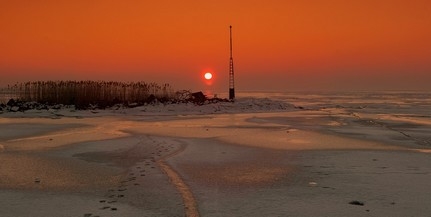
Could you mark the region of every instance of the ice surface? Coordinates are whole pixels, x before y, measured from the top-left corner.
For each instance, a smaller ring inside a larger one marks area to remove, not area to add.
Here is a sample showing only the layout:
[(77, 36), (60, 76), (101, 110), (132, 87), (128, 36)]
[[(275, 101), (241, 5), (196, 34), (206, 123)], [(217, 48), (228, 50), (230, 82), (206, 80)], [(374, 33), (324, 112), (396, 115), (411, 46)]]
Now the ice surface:
[[(159, 215), (184, 216), (185, 210), (181, 193), (159, 166), (165, 163), (175, 171), (193, 194), (201, 216), (362, 216), (370, 214), (376, 216), (424, 216), (431, 211), (426, 203), (430, 200), (431, 154), (431, 102), (429, 93), (402, 92), (362, 93), (238, 93), (237, 101), (203, 105), (185, 104), (161, 104), (130, 108), (117, 108), (81, 111), (68, 108), (47, 111), (3, 112), (0, 116), (0, 195), (1, 200), (0, 209), (8, 216), (24, 216), (30, 213), (34, 216), (82, 216), (86, 215), (121, 216)], [(364, 201), (364, 206), (351, 206), (350, 201)]]

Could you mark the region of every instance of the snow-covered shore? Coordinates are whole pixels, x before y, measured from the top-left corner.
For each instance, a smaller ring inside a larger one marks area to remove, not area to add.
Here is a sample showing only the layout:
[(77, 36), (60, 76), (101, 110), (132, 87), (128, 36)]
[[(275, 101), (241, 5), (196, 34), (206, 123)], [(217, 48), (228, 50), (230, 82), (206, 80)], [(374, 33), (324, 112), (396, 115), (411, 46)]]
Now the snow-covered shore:
[(28, 103), (28, 107), (24, 102), (24, 107), (33, 109), (21, 109), (16, 106), (4, 106), (0, 113), (4, 117), (35, 117), (64, 116), (68, 117), (81, 116), (93, 116), (132, 115), (140, 115), (144, 114), (155, 115), (182, 115), (205, 114), (226, 114), (264, 112), (271, 112), (284, 111), (290, 109), (294, 109), (294, 105), (278, 100), (274, 100), (267, 98), (258, 98), (249, 97), (245, 98), (241, 98), (233, 102), (225, 102), (223, 101), (212, 103), (208, 101), (201, 105), (196, 104), (191, 102), (187, 103), (155, 103), (138, 106), (132, 108), (121, 105), (117, 105), (104, 109), (96, 109), (78, 110), (73, 106), (63, 105), (45, 106), (34, 106), (35, 103)]

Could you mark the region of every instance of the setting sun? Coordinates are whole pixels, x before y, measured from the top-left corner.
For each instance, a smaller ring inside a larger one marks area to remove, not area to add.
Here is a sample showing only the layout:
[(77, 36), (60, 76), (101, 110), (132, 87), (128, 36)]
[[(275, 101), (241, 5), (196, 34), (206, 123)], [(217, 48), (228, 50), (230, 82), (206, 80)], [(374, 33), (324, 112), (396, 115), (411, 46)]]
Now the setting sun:
[(206, 72), (204, 76), (205, 79), (208, 80), (212, 79), (213, 76), (212, 73), (208, 72)]

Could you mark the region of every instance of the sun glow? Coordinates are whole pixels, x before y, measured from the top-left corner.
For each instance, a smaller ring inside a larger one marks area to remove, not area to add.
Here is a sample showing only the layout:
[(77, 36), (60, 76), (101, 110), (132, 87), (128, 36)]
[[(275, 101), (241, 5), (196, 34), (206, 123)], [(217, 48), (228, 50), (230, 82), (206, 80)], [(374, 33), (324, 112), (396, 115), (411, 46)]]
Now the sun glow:
[(212, 73), (208, 72), (207, 71), (204, 75), (204, 78), (207, 80), (211, 80), (213, 76)]

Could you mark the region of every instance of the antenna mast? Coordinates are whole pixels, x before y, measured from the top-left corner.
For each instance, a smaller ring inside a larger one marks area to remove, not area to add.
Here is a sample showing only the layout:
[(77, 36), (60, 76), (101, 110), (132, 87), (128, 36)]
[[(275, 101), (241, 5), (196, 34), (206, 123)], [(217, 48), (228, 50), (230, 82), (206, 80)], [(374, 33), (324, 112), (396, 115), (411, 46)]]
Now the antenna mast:
[(232, 26), (230, 26), (230, 60), (229, 77), (229, 99), (232, 100), (235, 98), (234, 81), (234, 68), (233, 64), (232, 49)]

